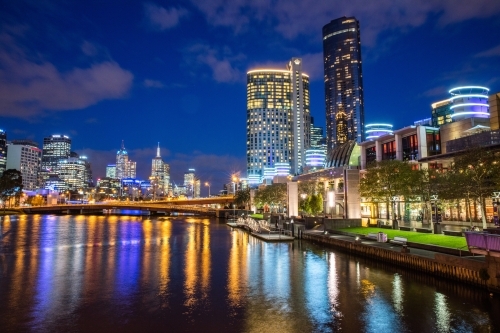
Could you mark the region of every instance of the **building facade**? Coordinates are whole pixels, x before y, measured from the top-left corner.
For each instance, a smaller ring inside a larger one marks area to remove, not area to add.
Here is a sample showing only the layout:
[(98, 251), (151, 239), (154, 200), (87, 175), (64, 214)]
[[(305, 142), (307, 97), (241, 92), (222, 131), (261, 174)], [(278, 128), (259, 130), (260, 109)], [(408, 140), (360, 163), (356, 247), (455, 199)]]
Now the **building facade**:
[(168, 191), (170, 183), (170, 169), (168, 164), (164, 163), (161, 157), (159, 143), (158, 144), (157, 151), (157, 155), (152, 160), (152, 165), (151, 178), (154, 183), (154, 189), (158, 191), (162, 195), (168, 195)]
[(136, 175), (136, 162), (132, 162), (128, 157), (128, 153), (124, 146), (123, 140), (121, 148), (117, 153), (116, 158), (116, 178), (119, 179), (130, 178), (135, 179)]
[(37, 188), (38, 180), (38, 172), (40, 168), (42, 151), (35, 142), (28, 140), (14, 140), (8, 144), (8, 151), (6, 169), (15, 169), (21, 172), (23, 187), (24, 190), (34, 190)]
[(359, 22), (353, 17), (343, 17), (331, 21), (323, 27), (323, 46), (326, 114), (326, 130), (327, 148), (329, 153), (335, 147), (352, 139), (358, 143), (364, 141), (364, 111), (362, 69), (361, 48)]
[(6, 169), (7, 157), (7, 136), (5, 131), (0, 129), (0, 178)]
[(59, 160), (65, 159), (70, 157), (71, 149), (71, 140), (68, 136), (62, 135), (53, 135), (43, 139), (43, 151), (42, 153), (41, 168), (50, 172), (54, 172), (56, 170)]
[(305, 151), (310, 145), (310, 110), (309, 77), (302, 72), (302, 60), (298, 58), (292, 58), (286, 69), (257, 69), (247, 72), (247, 174), (249, 182), (259, 183), (263, 176), (266, 168), (275, 168), (277, 163), (288, 163), (291, 173), (301, 173), (305, 162)]
[(116, 165), (114, 164), (108, 164), (106, 167), (106, 178), (117, 178), (116, 175)]

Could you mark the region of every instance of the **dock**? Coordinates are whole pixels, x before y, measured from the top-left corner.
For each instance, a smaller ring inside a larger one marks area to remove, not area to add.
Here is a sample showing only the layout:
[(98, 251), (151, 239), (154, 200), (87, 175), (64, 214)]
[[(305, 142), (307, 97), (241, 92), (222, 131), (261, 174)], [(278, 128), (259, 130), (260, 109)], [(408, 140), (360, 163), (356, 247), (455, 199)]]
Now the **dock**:
[(273, 230), (267, 221), (256, 221), (250, 218), (241, 218), (236, 222), (226, 222), (227, 225), (233, 228), (239, 228), (249, 232), (253, 236), (262, 240), (267, 241), (273, 242), (292, 241), (296, 238), (288, 234), (289, 232), (283, 229)]

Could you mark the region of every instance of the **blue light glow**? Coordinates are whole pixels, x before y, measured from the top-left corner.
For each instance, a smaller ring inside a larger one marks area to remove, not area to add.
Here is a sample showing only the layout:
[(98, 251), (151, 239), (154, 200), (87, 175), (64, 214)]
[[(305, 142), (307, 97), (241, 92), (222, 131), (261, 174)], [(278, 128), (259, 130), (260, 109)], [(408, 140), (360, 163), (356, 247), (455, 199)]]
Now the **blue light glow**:
[(488, 104), (480, 103), (461, 103), (463, 104), (459, 104), (451, 106), (450, 109), (453, 109), (458, 107), (471, 106), (478, 106), (489, 107), (489, 105)]
[(487, 93), (489, 90), (489, 89), (485, 87), (477, 86), (464, 86), (462, 87), (457, 87), (450, 90), (449, 89), (449, 93), (453, 95), (458, 95), (456, 94), (458, 93), (454, 93), (454, 91), (465, 89), (474, 89), (485, 90)]
[(487, 112), (457, 112), (459, 113), (452, 114), (451, 117), (453, 118), (458, 116), (467, 115), (480, 115), (487, 116), (491, 115)]
[(477, 94), (464, 94), (462, 95), (456, 95), (450, 98), (449, 100), (452, 101), (455, 99), (463, 98), (467, 98), (476, 97), (488, 99), (488, 97), (487, 95)]
[(390, 124), (385, 124), (381, 123), (379, 124), (369, 124), (365, 125), (365, 128), (379, 126), (386, 126), (391, 128), (394, 126)]

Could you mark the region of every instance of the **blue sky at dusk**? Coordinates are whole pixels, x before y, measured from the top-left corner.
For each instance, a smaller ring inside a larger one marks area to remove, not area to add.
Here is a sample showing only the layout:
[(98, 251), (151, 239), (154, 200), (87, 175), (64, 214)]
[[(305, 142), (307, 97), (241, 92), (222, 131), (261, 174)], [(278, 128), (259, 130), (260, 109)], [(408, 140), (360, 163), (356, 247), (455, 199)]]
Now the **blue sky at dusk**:
[(187, 168), (196, 168), (199, 179), (212, 183), (212, 194), (229, 181), (231, 173), (240, 171), (245, 176), (246, 132), (246, 71), (258, 67), (284, 67), (291, 57), (302, 57), (305, 71), (311, 77), (311, 111), (317, 125), (325, 124), (321, 27), (331, 20), (343, 16), (354, 16), (360, 20), (365, 98), (365, 122), (388, 122), (399, 128), (410, 125), (416, 120), (430, 117), (430, 104), (448, 97), (448, 90), (456, 85), (471, 84), (489, 86), (491, 94), (500, 91), (500, 0), (429, 0), (425, 1), (381, 0), (318, 1), (250, 0), (132, 1), (14, 1), (0, 0), (0, 127), (6, 131), (9, 140), (29, 138), (41, 144), (44, 137), (53, 134), (65, 134), (71, 137), (73, 150), (90, 158), (95, 178), (104, 176), (106, 165), (115, 161), (115, 155), (123, 140), (132, 160), (137, 162), (139, 179), (148, 177), (158, 141), (163, 159), (170, 164), (172, 181), (180, 183)]

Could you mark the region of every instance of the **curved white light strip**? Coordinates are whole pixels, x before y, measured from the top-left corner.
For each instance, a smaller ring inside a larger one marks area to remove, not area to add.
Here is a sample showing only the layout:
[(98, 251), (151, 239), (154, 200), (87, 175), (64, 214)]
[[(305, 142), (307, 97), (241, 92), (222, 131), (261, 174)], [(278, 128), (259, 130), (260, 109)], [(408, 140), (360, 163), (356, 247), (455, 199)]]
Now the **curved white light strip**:
[(392, 135), (393, 131), (392, 130), (384, 129), (373, 129), (369, 130), (366, 130), (365, 133), (378, 132), (382, 132), (391, 133)]
[(451, 117), (452, 118), (459, 116), (466, 115), (483, 115), (487, 116), (491, 115), (487, 112), (457, 112), (459, 113), (452, 114)]
[(369, 139), (379, 138), (379, 136), (370, 136), (366, 137), (367, 141)]
[(488, 104), (480, 103), (461, 103), (463, 104), (459, 104), (451, 106), (450, 109), (453, 109), (458, 107), (469, 106), (480, 106), (489, 107), (489, 105)]
[(476, 97), (488, 99), (488, 97), (487, 95), (475, 94), (464, 94), (462, 95), (456, 95), (449, 99), (449, 100), (453, 101), (452, 100), (460, 98), (465, 98)]
[(385, 124), (379, 123), (381, 124), (369, 124), (365, 125), (365, 128), (369, 127), (380, 126), (386, 126), (391, 128), (394, 126), (390, 124)]
[(482, 89), (488, 91), (489, 91), (489, 89), (485, 87), (477, 86), (464, 86), (462, 87), (457, 87), (450, 90), (449, 89), (449, 93), (455, 95), (453, 92), (454, 91), (462, 89)]

